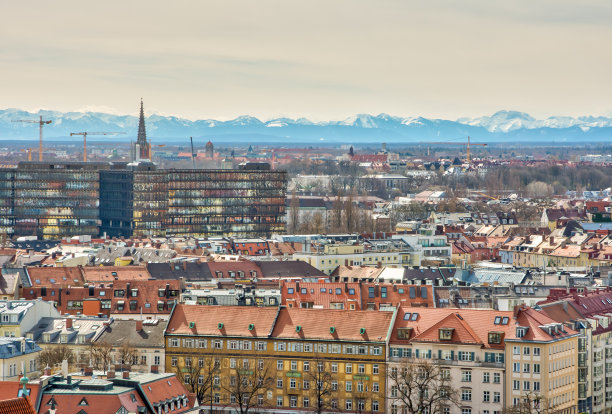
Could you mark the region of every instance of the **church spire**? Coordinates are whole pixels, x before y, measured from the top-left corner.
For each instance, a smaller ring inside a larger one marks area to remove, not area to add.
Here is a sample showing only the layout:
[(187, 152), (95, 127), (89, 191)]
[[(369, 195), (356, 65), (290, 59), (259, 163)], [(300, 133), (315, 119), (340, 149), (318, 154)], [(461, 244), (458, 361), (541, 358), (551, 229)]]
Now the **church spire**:
[(137, 143), (139, 147), (140, 159), (150, 160), (150, 147), (147, 141), (146, 134), (144, 112), (143, 101), (141, 97), (141, 102), (139, 122), (138, 129)]

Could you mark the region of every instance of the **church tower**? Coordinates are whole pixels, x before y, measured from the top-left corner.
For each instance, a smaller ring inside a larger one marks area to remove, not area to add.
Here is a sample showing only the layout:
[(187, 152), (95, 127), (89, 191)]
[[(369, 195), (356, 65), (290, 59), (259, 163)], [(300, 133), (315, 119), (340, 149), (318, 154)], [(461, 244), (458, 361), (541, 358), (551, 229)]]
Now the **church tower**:
[(146, 137), (145, 121), (144, 116), (143, 101), (141, 97), (140, 117), (139, 120), (137, 142), (136, 140), (137, 148), (137, 155), (140, 160), (151, 160), (150, 149), (150, 145)]

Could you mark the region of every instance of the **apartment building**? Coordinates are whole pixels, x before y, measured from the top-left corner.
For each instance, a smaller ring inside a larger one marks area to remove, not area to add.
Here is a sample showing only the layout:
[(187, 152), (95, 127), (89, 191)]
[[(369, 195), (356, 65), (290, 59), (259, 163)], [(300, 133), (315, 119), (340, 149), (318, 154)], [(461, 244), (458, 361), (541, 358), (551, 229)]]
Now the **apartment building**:
[(542, 311), (557, 322), (562, 323), (579, 332), (577, 356), (578, 360), (578, 412), (587, 412), (599, 414), (612, 412), (612, 381), (609, 377), (612, 370), (612, 293), (609, 289), (604, 290), (588, 292), (580, 288), (575, 288), (568, 292), (564, 289), (553, 289), (547, 298), (539, 303)]
[[(510, 335), (512, 328), (512, 312), (467, 309), (403, 307), (399, 309), (391, 338), (388, 371), (405, 369), (411, 364), (440, 364), (440, 379), (446, 379), (450, 387), (458, 392), (459, 406), (450, 403), (443, 409), (446, 414), (500, 414), (504, 407), (504, 387), (505, 361), (504, 338)], [(398, 396), (400, 385), (391, 380), (388, 385), (387, 412), (394, 413), (406, 412), (404, 406)]]
[(304, 261), (308, 263), (325, 274), (330, 275), (339, 266), (356, 266), (365, 265), (376, 266), (399, 267), (406, 265), (415, 266), (420, 265), (415, 260), (414, 252), (409, 249), (365, 250), (364, 245), (352, 244), (328, 244), (323, 247), (321, 252), (295, 252), (292, 257), (297, 260)]
[[(441, 409), (444, 413), (463, 414), (499, 414), (510, 409), (525, 410), (528, 405), (533, 409), (545, 408), (547, 412), (576, 413), (578, 399), (577, 366), (578, 333), (563, 326), (541, 312), (525, 307), (518, 307), (513, 311), (503, 311), (483, 309), (424, 308), (402, 307), (398, 311), (389, 346), (390, 350), (387, 371), (393, 373), (400, 372), (415, 364), (433, 364), (440, 368), (440, 378), (447, 380), (446, 385), (456, 391), (458, 404), (449, 404)], [(399, 392), (400, 385), (391, 380), (388, 384), (387, 409), (389, 413), (400, 413), (405, 411)]]
[(506, 364), (506, 374), (505, 390), (507, 407), (529, 407), (533, 409), (543, 409), (555, 413), (573, 414), (577, 412), (578, 404), (578, 332), (566, 327), (546, 315), (531, 308), (521, 307), (514, 311), (513, 329), (505, 340)]
[(325, 411), (364, 412), (385, 412), (385, 363), (389, 336), (396, 312), (347, 311), (340, 310), (287, 308), (221, 307), (190, 305), (177, 305), (172, 314), (165, 333), (167, 371), (182, 373), (183, 382), (189, 383), (193, 374), (201, 372), (190, 368), (211, 366), (208, 360), (213, 359), (215, 368), (211, 403), (216, 407), (234, 407), (244, 402), (235, 394), (241, 383), (266, 383), (261, 387), (242, 391), (253, 394), (252, 407), (259, 412), (311, 412), (322, 406)]

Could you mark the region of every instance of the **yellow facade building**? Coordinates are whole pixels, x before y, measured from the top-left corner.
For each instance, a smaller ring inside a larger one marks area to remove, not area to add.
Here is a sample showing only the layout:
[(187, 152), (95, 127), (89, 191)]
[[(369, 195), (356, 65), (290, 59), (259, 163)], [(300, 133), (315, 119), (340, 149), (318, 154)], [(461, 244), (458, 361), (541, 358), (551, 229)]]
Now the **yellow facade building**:
[[(227, 307), (188, 305), (176, 305), (165, 333), (166, 351), (166, 371), (176, 371), (185, 383), (205, 383), (210, 370), (205, 367), (214, 366), (213, 386), (201, 400), (204, 405), (212, 403), (216, 407), (234, 407), (247, 403), (259, 412), (316, 411), (320, 406), (324, 411), (337, 410), (352, 412), (385, 412), (385, 366), (388, 340), (397, 312), (350, 311), (322, 309)], [(241, 387), (241, 383), (262, 383), (261, 387)], [(250, 401), (240, 401), (240, 395), (253, 394)], [(196, 382), (192, 375), (202, 376)], [(196, 365), (203, 370), (194, 369)]]

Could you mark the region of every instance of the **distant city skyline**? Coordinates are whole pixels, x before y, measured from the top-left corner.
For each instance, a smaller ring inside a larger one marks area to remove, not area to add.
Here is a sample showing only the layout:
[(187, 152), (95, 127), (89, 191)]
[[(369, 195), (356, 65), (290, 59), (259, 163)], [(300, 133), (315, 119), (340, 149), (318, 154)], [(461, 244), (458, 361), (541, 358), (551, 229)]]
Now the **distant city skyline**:
[(360, 113), (451, 119), (489, 115), (503, 109), (524, 111), (535, 117), (597, 115), (612, 116), (612, 86), (608, 74), (612, 59), (606, 40), (612, 38), (612, 2), (601, 0), (582, 1), (558, 0), (499, 2), (476, 0), (458, 3), (450, 0), (423, 2), (400, 0), (278, 1), (168, 2), (139, 0), (127, 2), (84, 3), (75, 1), (7, 3), (3, 8), (6, 18), (0, 29), (0, 58), (3, 80), (0, 108), (43, 109), (137, 115), (141, 96), (145, 101), (146, 114), (174, 115), (182, 118), (227, 120), (246, 114), (265, 119), (281, 117), (308, 118), (314, 121), (339, 120)]

